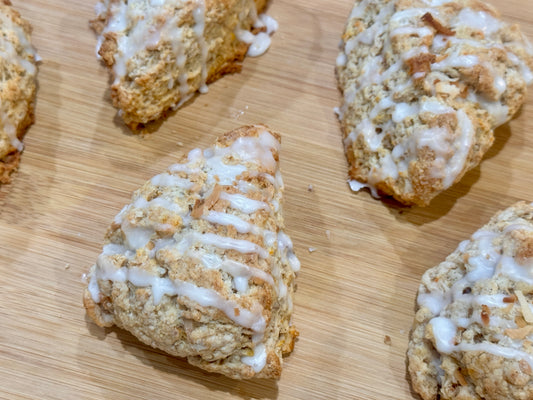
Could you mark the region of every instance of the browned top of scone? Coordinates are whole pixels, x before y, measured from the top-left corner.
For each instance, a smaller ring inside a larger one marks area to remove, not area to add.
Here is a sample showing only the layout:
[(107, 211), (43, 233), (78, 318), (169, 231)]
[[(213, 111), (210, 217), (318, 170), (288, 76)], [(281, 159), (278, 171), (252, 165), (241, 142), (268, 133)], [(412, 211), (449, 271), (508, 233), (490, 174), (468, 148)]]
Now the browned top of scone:
[(0, 70), (2, 78), (0, 82), (0, 183), (10, 183), (10, 175), (18, 166), (20, 158), (20, 152), (24, 149), (21, 140), (27, 128), (33, 121), (33, 111), (36, 86), (36, 53), (31, 44), (31, 25), (20, 16), (19, 12), (14, 9), (9, 1), (2, 1), (0, 5), (0, 25), (2, 32), (0, 39)]
[(343, 129), (345, 150), (350, 166), (349, 174), (354, 189), (367, 186), (393, 196), (405, 204), (427, 205), (433, 197), (459, 180), (465, 172), (477, 165), (493, 141), (493, 129), (510, 119), (524, 101), (527, 86), (533, 79), (533, 50), (517, 26), (504, 23), (495, 9), (488, 4), (475, 0), (459, 0), (447, 2), (424, 0), (382, 0), (377, 2), (357, 1), (344, 31), (342, 48), (337, 61), (337, 78), (344, 97), (339, 113)]
[(462, 399), (491, 400), (528, 399), (533, 397), (533, 313), (531, 308), (533, 301), (533, 204), (520, 202), (494, 216), (489, 223), (477, 231), (441, 264), (428, 270), (423, 276), (417, 299), (417, 310), (408, 350), (409, 370), (414, 389), (425, 399)]
[(281, 204), (283, 185), (278, 166), (280, 141), (278, 135), (262, 125), (241, 127), (219, 138), (213, 147), (203, 151), (196, 149), (166, 172), (154, 177), (133, 195), (132, 202), (119, 213), (106, 234), (106, 244), (90, 274), (84, 301), (90, 316), (100, 325), (116, 324), (129, 330), (143, 341), (177, 356), (188, 356), (190, 362), (203, 368), (238, 378), (261, 377), (279, 377), (281, 369), (281, 354), (291, 350), (296, 332), (290, 325), (294, 274), (300, 265), (293, 253), (291, 241), (283, 231)]
[(99, 36), (98, 53), (112, 73), (111, 95), (114, 104), (127, 125), (134, 129), (140, 128), (151, 121), (161, 118), (171, 109), (177, 109), (197, 91), (203, 92), (207, 91), (206, 85), (224, 74), (238, 71), (249, 46), (238, 38), (238, 31), (251, 31), (259, 13), (266, 7), (267, 0), (167, 0), (156, 6), (147, 0), (135, 2), (118, 1), (102, 3), (97, 8), (97, 17), (90, 23)]

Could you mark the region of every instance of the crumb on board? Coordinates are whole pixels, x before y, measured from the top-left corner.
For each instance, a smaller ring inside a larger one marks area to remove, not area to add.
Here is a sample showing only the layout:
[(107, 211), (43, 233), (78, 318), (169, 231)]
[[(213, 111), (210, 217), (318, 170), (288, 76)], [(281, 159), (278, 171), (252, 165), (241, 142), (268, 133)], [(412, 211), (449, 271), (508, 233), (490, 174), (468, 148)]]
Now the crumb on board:
[(70, 268), (70, 264), (67, 263), (65, 266), (65, 270), (68, 270)]
[(390, 347), (392, 340), (391, 342), (391, 337), (389, 335), (385, 335), (384, 340), (384, 344), (389, 345)]
[(326, 230), (325, 233), (326, 236), (329, 241), (331, 238), (331, 234), (330, 230)]
[(307, 189), (309, 193), (310, 192), (313, 192), (314, 190), (314, 186), (311, 184), (309, 184)]
[(309, 247), (308, 249), (309, 253), (312, 253), (316, 251), (317, 249), (314, 247)]

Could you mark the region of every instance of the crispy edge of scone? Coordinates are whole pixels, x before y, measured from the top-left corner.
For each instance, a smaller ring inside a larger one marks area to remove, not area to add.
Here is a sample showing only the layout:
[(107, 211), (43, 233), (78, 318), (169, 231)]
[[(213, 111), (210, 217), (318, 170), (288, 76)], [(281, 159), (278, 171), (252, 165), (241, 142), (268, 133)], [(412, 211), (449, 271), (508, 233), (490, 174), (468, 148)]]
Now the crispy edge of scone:
[[(36, 89), (36, 81), (29, 81), (29, 86), (25, 88), (29, 92), (26, 96), (22, 96), (21, 89), (16, 81), (12, 83), (16, 89), (12, 90), (8, 89), (4, 94), (12, 99), (10, 99), (12, 103), (16, 103), (20, 101), (26, 100), (26, 105), (27, 111), (22, 119), (16, 127), (16, 137), (20, 140), (22, 140), (29, 127), (34, 123), (35, 119), (34, 113)], [(12, 173), (16, 172), (20, 163), (21, 153), (22, 152), (10, 145), (6, 155), (0, 161), (0, 184), (7, 184), (12, 182)], [(30, 23), (22, 17), (18, 11), (13, 8), (10, 0), (2, 0), (2, 4), (0, 5), (0, 9), (8, 14), (8, 17), (12, 18), (15, 24), (20, 26), (29, 37), (31, 37), (32, 27)], [(20, 81), (21, 77), (17, 75), (17, 80)], [(37, 67), (35, 60), (33, 60), (33, 64)]]
[[(150, 85), (146, 83), (143, 87), (132, 88), (121, 82), (111, 85), (111, 99), (114, 107), (120, 111), (124, 123), (134, 132), (150, 132), (148, 125), (153, 124), (168, 117), (174, 110), (175, 105), (180, 101), (180, 97), (175, 98), (171, 103), (165, 100), (166, 104), (155, 111), (147, 112), (146, 99), (141, 91), (145, 91)], [(230, 50), (225, 53), (211, 53), (212, 62), (207, 65), (208, 69), (205, 84), (212, 83), (227, 74), (236, 73), (242, 71), (242, 65), (250, 44), (238, 40), (233, 33), (229, 33), (223, 43)], [(99, 51), (102, 60), (109, 70), (110, 76), (114, 77), (113, 66), (115, 62), (114, 56), (117, 50), (117, 44), (115, 35), (107, 33)], [(206, 18), (209, 12), (215, 16), (215, 20), (206, 19), (206, 30), (210, 23), (218, 26), (217, 20), (223, 17), (224, 10), (231, 7), (235, 0), (206, 0)], [(90, 25), (97, 34), (101, 34), (106, 25), (105, 13), (90, 21)], [(183, 24), (194, 25), (193, 12), (194, 8), (192, 2), (188, 2), (184, 14)], [(253, 0), (258, 14), (262, 13), (267, 7), (270, 0)], [(188, 87), (193, 88), (199, 86), (191, 80)], [(156, 79), (157, 75), (153, 77), (146, 75), (142, 79)], [(191, 94), (197, 93), (200, 87), (197, 87)], [(165, 93), (168, 95), (176, 91)]]

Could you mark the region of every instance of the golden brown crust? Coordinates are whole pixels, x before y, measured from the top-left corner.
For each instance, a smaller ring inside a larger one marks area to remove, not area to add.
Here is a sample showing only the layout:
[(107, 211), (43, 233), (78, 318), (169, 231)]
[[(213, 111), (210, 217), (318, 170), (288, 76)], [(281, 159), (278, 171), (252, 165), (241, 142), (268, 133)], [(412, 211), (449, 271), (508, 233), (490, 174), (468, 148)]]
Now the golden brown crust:
[(10, 44), (3, 46), (7, 49), (4, 56), (0, 60), (0, 71), (4, 78), (0, 85), (0, 183), (11, 183), (11, 173), (17, 170), (20, 160), (20, 154), (22, 150), (21, 142), (27, 129), (34, 121), (34, 106), (36, 87), (36, 68), (35, 51), (31, 45), (31, 26), (28, 21), (24, 20), (16, 10), (12, 8), (10, 1), (3, 1), (0, 5), (0, 11), (4, 16), (6, 22), (2, 24), (3, 34), (1, 39)]
[[(204, 38), (207, 51), (205, 62), (205, 81), (202, 76), (204, 63), (201, 44), (194, 30), (196, 23), (194, 12), (199, 3), (194, 1), (188, 1), (176, 8), (173, 15), (162, 14), (154, 17), (154, 25), (161, 30), (169, 24), (179, 26), (180, 30), (162, 33), (160, 39), (156, 42), (150, 42), (149, 32), (145, 33), (147, 43), (145, 48), (136, 48), (137, 56), (124, 62), (118, 50), (118, 42), (126, 40), (127, 32), (111, 32), (106, 28), (115, 14), (114, 8), (123, 2), (111, 3), (106, 10), (100, 13), (90, 24), (97, 34), (101, 35), (101, 43), (98, 52), (105, 64), (109, 67), (113, 77), (111, 95), (114, 106), (120, 110), (120, 114), (131, 130), (140, 129), (149, 122), (164, 117), (169, 110), (178, 107), (198, 90), (206, 90), (202, 85), (211, 83), (226, 74), (240, 71), (249, 45), (239, 40), (236, 34), (237, 30), (251, 31), (255, 16), (266, 8), (267, 0), (205, 0)], [(179, 59), (184, 58), (185, 62), (181, 66)]]
[(11, 148), (10, 152), (1, 160), (0, 165), (0, 183), (4, 184), (11, 183), (11, 174), (17, 170), (20, 162), (20, 152), (13, 148)]

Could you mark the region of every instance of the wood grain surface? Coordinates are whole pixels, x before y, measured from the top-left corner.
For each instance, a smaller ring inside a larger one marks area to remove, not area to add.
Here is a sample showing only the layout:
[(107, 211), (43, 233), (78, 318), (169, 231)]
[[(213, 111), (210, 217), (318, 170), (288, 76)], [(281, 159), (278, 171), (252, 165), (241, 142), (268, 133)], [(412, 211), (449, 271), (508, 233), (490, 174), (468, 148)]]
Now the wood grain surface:
[[(406, 377), (405, 354), (419, 280), (425, 269), (434, 266), (495, 213), (518, 200), (533, 200), (533, 146), (528, 137), (533, 129), (533, 97), (531, 93), (517, 118), (497, 130), (497, 139), (481, 165), (425, 208), (403, 208), (392, 202), (373, 199), (367, 192), (351, 193), (346, 183), (346, 164), (341, 145), (341, 133), (332, 109), (340, 103), (333, 72), (339, 39), (353, 0), (274, 0), (268, 12), (281, 24), (266, 55), (245, 61), (242, 73), (223, 78), (209, 87), (209, 93), (201, 95), (164, 121), (154, 133), (143, 137), (132, 135), (116, 116), (116, 110), (110, 105), (107, 70), (95, 59), (96, 38), (88, 26), (94, 7), (93, 0), (13, 0), (14, 5), (34, 27), (33, 42), (43, 60), (40, 69), (35, 125), (27, 133), (21, 167), (11, 185), (0, 187), (0, 399), (414, 399)], [(236, 381), (191, 367), (185, 362), (139, 343), (131, 334), (118, 329), (100, 329), (86, 317), (81, 301), (81, 276), (98, 256), (106, 228), (137, 187), (194, 147), (207, 147), (217, 135), (241, 125), (262, 121), (283, 134), (282, 163), (285, 185), (285, 221), (302, 264), (295, 302), (294, 321), (301, 334), (293, 354), (286, 359), (281, 381)], [(507, 21), (520, 23), (528, 38), (533, 38), (533, 1), (494, 0)]]

